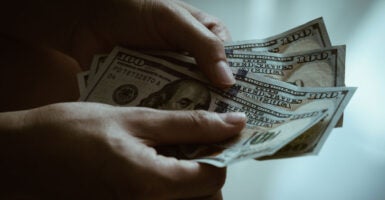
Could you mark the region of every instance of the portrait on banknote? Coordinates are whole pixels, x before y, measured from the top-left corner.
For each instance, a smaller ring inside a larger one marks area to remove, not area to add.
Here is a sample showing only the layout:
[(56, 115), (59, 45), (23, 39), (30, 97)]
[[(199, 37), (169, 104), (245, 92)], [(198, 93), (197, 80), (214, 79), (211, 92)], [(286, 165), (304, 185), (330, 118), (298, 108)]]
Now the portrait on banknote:
[(168, 110), (208, 110), (211, 101), (211, 97), (209, 89), (199, 82), (194, 80), (184, 79), (180, 79), (170, 83), (166, 85), (158, 91), (151, 94), (140, 102), (139, 106)]

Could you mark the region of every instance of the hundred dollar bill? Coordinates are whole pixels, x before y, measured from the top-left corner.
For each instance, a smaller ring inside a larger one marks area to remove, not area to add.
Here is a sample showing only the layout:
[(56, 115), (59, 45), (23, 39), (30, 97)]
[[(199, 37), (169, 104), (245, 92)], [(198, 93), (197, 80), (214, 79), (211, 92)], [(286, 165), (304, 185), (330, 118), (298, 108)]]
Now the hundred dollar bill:
[[(219, 167), (223, 167), (247, 159), (253, 159), (268, 155), (274, 154), (279, 149), (286, 144), (321, 120), (325, 116), (325, 112), (317, 111), (316, 112), (308, 113), (304, 115), (298, 115), (289, 120), (286, 121), (273, 128), (266, 129), (266, 128), (256, 126), (242, 130), (240, 138), (234, 139), (227, 143), (217, 144), (195, 147), (188, 147), (182, 148), (183, 153), (191, 158), (195, 158), (194, 160)], [(192, 149), (192, 153), (184, 149)]]
[[(249, 75), (252, 74), (260, 75), (294, 84), (298, 86), (307, 87), (323, 87), (344, 86), (345, 60), (345, 45), (331, 47), (287, 54), (281, 54), (266, 52), (227, 51), (226, 54), (229, 65), (235, 75), (240, 70), (247, 71)], [(182, 66), (187, 67), (191, 70), (198, 69), (194, 58), (174, 52), (160, 51), (150, 51), (146, 53)]]
[[(241, 69), (251, 72), (251, 73), (262, 74), (268, 77), (295, 84), (299, 86), (312, 87), (321, 87), (344, 86), (345, 72), (345, 45), (341, 46), (331, 47), (301, 52), (286, 54), (279, 54), (260, 52), (236, 52), (228, 51), (227, 54), (229, 64), (233, 70)], [(335, 127), (341, 127), (343, 122), (342, 115)]]
[[(345, 60), (345, 46), (334, 46), (336, 47), (331, 47), (301, 52), (286, 54), (280, 54), (265, 52), (239, 52), (228, 51), (227, 56), (229, 65), (235, 75), (240, 70), (245, 71), (250, 75), (261, 75), (294, 84), (298, 86), (307, 87), (323, 87), (344, 86)], [(195, 60), (191, 57), (172, 52), (152, 52), (148, 52), (148, 53), (185, 67), (192, 69), (197, 68), (196, 65)], [(342, 117), (336, 126), (339, 127), (342, 125)]]
[[(258, 76), (246, 76), (247, 72), (241, 71), (235, 76), (237, 81), (236, 90), (241, 91), (236, 95), (246, 100), (260, 103), (273, 105), (284, 109), (291, 110), (295, 109), (299, 106), (312, 106), (329, 108), (327, 115), (322, 121), (318, 123), (306, 132), (289, 144), (285, 151), (280, 151), (273, 156), (278, 157), (289, 157), (310, 154), (318, 154), (326, 139), (339, 120), (345, 107), (356, 89), (351, 87), (321, 87), (317, 88), (301, 87), (294, 87), (294, 85), (285, 85), (284, 87), (279, 83), (274, 83), (275, 80), (269, 80), (270, 85), (266, 85), (266, 77)], [(302, 148), (289, 148), (290, 146), (300, 147)]]
[[(301, 86), (333, 86), (344, 85), (343, 81), (344, 63), (344, 46), (336, 48), (329, 48), (325, 51), (319, 50), (310, 51), (309, 53), (303, 53), (296, 56), (294, 60), (313, 60), (314, 63), (309, 64), (298, 67), (298, 63), (292, 65), (295, 67), (287, 67), (289, 72), (282, 72), (279, 74), (294, 74), (289, 70), (294, 70), (298, 71), (306, 69), (306, 67), (313, 67), (314, 73), (318, 72), (314, 69), (314, 65), (321, 71), (325, 72), (320, 78), (312, 77), (316, 80), (309, 79), (305, 76)], [(253, 102), (258, 101), (280, 106), (285, 107), (293, 107), (294, 102), (303, 102), (302, 96), (283, 96), (275, 95), (280, 92), (274, 89), (273, 92), (263, 92), (261, 86), (260, 80), (265, 79), (262, 77), (255, 77), (256, 73), (251, 72), (242, 68), (234, 68), (233, 58), (228, 58), (234, 72), (237, 83), (233, 88), (233, 90), (242, 91), (236, 93), (243, 99), (248, 99)], [(317, 154), (334, 126), (337, 124), (339, 118), (342, 114), (343, 109), (335, 109), (333, 112), (329, 113), (327, 118), (317, 125), (317, 127), (302, 136), (298, 140), (287, 146), (296, 146), (289, 151), (283, 153), (281, 150), (281, 157), (286, 157), (304, 155), (310, 153)], [(194, 68), (193, 59), (176, 54), (172, 55), (162, 54), (157, 53), (156, 56), (162, 56), (172, 62), (187, 66), (185, 68), (190, 70)], [(318, 94), (325, 93), (343, 92), (339, 95), (331, 95), (335, 98), (345, 98), (349, 99), (354, 91), (354, 88), (324, 88), (324, 90), (318, 89)], [(248, 78), (249, 82), (246, 86), (241, 84), (245, 81), (240, 74), (246, 74), (254, 78)], [(282, 55), (270, 54), (275, 56), (275, 58), (282, 58), (287, 61), (291, 61), (294, 57), (286, 57)], [(261, 58), (265, 58), (269, 53), (261, 52), (259, 54)], [(313, 59), (312, 56), (321, 56), (319, 61)], [(276, 66), (284, 66), (284, 61), (279, 64), (275, 63)], [(339, 101), (335, 101), (334, 107), (337, 108)], [(251, 53), (252, 56), (258, 55), (258, 53)], [(341, 56), (337, 56), (339, 51), (341, 51)], [(322, 97), (331, 100), (328, 96)], [(245, 57), (242, 53), (240, 57)], [(234, 88), (239, 86), (239, 90)], [(322, 67), (328, 70), (322, 70)], [(296, 90), (301, 92), (301, 89)], [(267, 62), (260, 59), (263, 62)], [(296, 147), (301, 146), (301, 148)]]
[(225, 44), (225, 49), (248, 51), (267, 51), (277, 53), (289, 53), (317, 49), (325, 47), (330, 47), (331, 43), (322, 17), (316, 19), (304, 24), (282, 33), (268, 38), (256, 40), (250, 40), (231, 42)]
[(344, 86), (345, 62), (345, 46), (334, 46), (336, 47), (331, 47), (287, 54), (280, 54), (265, 52), (234, 52), (228, 51), (226, 55), (227, 55), (229, 65), (235, 74), (239, 70), (247, 71), (250, 74), (257, 74), (283, 81), (304, 87), (323, 87)]
[[(271, 78), (287, 81), (299, 86), (310, 86), (327, 87), (322, 90), (319, 88), (318, 93), (326, 93), (343, 92), (339, 95), (333, 95), (333, 98), (345, 98), (349, 99), (354, 91), (354, 88), (329, 88), (328, 86), (344, 86), (344, 61), (345, 55), (344, 46), (314, 50), (302, 53), (286, 54), (279, 54), (264, 52), (237, 52), (229, 56), (229, 63), (235, 75), (237, 83), (232, 89), (240, 92), (236, 92), (239, 97), (253, 102), (257, 101), (271, 104), (282, 107), (293, 107), (293, 103), (303, 101), (302, 96), (282, 96), (276, 95), (281, 91), (270, 90), (274, 92), (263, 92), (260, 80), (264, 79), (261, 75)], [(291, 143), (286, 148), (286, 152), (280, 151), (280, 157), (287, 157), (305, 155), (310, 153), (317, 154), (334, 126), (338, 126), (341, 121), (336, 118), (341, 118), (343, 109), (335, 109), (333, 113), (329, 113), (327, 118), (320, 123), (316, 125), (318, 127), (307, 132)], [(175, 53), (159, 52), (149, 52), (155, 55), (182, 66), (187, 70), (191, 71), (196, 69), (195, 62), (193, 58)], [(267, 76), (264, 70), (257, 70), (260, 66), (264, 67), (267, 65), (276, 70)], [(246, 84), (243, 74), (247, 74), (248, 81)], [(258, 63), (256, 64), (246, 65), (251, 62)], [(337, 103), (333, 107), (338, 108)], [(311, 74), (307, 73), (314, 73), (316, 77)], [(239, 87), (237, 90), (233, 88)], [(324, 96), (326, 99), (330, 97)], [(296, 91), (301, 91), (301, 88)]]
[(248, 124), (267, 127), (271, 127), (292, 116), (292, 112), (277, 108), (269, 105), (262, 107), (252, 102), (249, 102), (233, 94), (234, 90), (230, 89), (226, 91), (214, 87), (209, 85), (207, 80), (200, 74), (186, 70), (181, 67), (160, 59), (149, 56), (117, 47), (109, 56), (105, 64), (105, 71), (100, 73), (92, 81), (86, 92), (82, 96), (80, 100), (85, 101), (90, 101), (101, 102), (114, 105), (127, 106), (142, 106), (160, 109), (179, 110), (184, 110), (201, 109), (219, 112), (238, 111), (243, 111), (249, 116)]
[[(343, 110), (352, 94), (352, 92), (348, 92), (347, 98), (342, 98), (334, 99), (334, 103), (326, 103), (322, 100), (318, 101), (314, 96), (318, 94), (316, 90), (306, 100), (302, 99), (303, 103), (295, 106), (295, 109), (283, 109), (280, 107), (245, 100), (244, 96), (238, 95), (240, 85), (237, 84), (233, 87), (226, 91), (220, 90), (209, 85), (202, 75), (189, 70), (185, 67), (178, 66), (161, 59), (148, 56), (135, 52), (116, 47), (106, 60), (104, 71), (95, 78), (81, 100), (86, 101), (95, 101), (124, 106), (143, 106), (161, 109), (168, 109), (172, 110), (185, 109), (203, 109), (217, 112), (240, 111), (245, 112), (248, 117), (248, 128), (253, 127), (251, 131), (245, 131), (251, 133), (262, 132), (267, 134), (271, 130), (281, 125), (286, 124), (295, 119), (302, 119), (306, 116), (311, 117), (316, 115), (313, 113), (334, 113), (335, 108), (334, 104), (340, 101), (338, 110)], [(266, 79), (263, 85), (266, 88), (290, 88), (287, 90), (298, 89), (296, 86), (276, 81), (273, 85), (272, 79)], [(293, 139), (301, 133), (302, 129), (294, 133)], [(242, 158), (248, 156), (236, 155), (236, 157)], [(235, 144), (240, 144), (244, 140), (240, 140)], [(309, 128), (312, 123), (309, 123), (305, 130)], [(270, 154), (273, 151), (263, 151)], [(246, 155), (253, 155), (250, 152)], [(310, 121), (315, 123), (315, 119)], [(285, 139), (285, 144), (289, 141)], [(261, 152), (260, 148), (257, 152)], [(319, 88), (312, 88), (315, 90)]]

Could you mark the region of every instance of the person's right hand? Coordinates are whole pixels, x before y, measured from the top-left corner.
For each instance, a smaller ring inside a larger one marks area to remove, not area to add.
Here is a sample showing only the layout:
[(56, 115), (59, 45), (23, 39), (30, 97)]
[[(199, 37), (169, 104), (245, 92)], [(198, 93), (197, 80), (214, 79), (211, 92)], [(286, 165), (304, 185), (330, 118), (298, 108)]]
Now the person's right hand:
[[(6, 6), (0, 7), (0, 41), (2, 45), (0, 49), (0, 83), (4, 83), (5, 87), (0, 87), (3, 93), (7, 93), (7, 98), (0, 99), (0, 111), (7, 111), (31, 108), (59, 102), (75, 101), (78, 97), (76, 75), (80, 70), (88, 68), (94, 54), (104, 54), (110, 52), (115, 45), (122, 45), (128, 48), (150, 50), (167, 50), (188, 52), (196, 58), (197, 65), (215, 87), (227, 88), (235, 84), (235, 80), (227, 63), (223, 42), (231, 39), (229, 31), (220, 20), (180, 0), (42, 0), (36, 1), (20, 0), (18, 1), (8, 1)], [(19, 84), (7, 84), (15, 81)]]
[(23, 0), (15, 2), (10, 1), (4, 9), (0, 9), (0, 33), (27, 42), (55, 49), (75, 59), (83, 69), (88, 67), (94, 54), (108, 53), (115, 45), (122, 45), (128, 48), (138, 49), (167, 50), (188, 52), (195, 57), (199, 68), (216, 87), (227, 88), (235, 84), (235, 80), (227, 63), (223, 42), (231, 39), (229, 31), (220, 20), (180, 0), (53, 0), (42, 0), (36, 1)]
[(153, 147), (160, 145), (197, 143), (215, 143), (237, 135), (244, 126), (246, 120), (244, 115), (239, 113), (220, 114), (203, 111), (164, 111), (145, 108), (137, 108), (117, 107), (95, 103), (61, 103), (38, 108), (32, 110), (0, 114), (0, 146), (0, 156), (6, 160), (0, 167), (2, 190), (21, 197), (37, 197), (41, 199), (165, 199), (213, 197), (219, 192), (225, 180), (225, 168), (219, 168), (191, 161), (175, 159), (157, 154)]

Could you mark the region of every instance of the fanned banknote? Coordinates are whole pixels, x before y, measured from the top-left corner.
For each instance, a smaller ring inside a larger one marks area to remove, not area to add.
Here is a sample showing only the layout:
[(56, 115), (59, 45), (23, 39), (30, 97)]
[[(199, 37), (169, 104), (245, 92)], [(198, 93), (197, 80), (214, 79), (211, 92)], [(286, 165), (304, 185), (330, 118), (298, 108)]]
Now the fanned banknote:
[[(241, 159), (270, 155), (313, 126), (319, 121), (326, 120), (327, 124), (331, 124), (330, 119), (338, 118), (354, 92), (354, 88), (341, 87), (329, 88), (302, 88), (276, 80), (259, 77), (249, 77), (245, 71), (237, 74), (237, 83), (227, 90), (221, 90), (209, 85), (207, 80), (199, 73), (184, 66), (179, 66), (164, 60), (121, 48), (116, 47), (105, 61), (104, 71), (98, 74), (89, 85), (87, 92), (82, 95), (81, 100), (86, 101), (94, 101), (123, 106), (142, 106), (160, 109), (177, 110), (200, 109), (218, 112), (240, 111), (245, 112), (248, 118), (246, 129), (242, 131), (241, 137), (227, 145), (220, 145), (216, 148), (204, 146), (196, 149), (192, 155), (202, 157), (198, 160), (219, 166), (223, 166)], [(255, 138), (268, 138), (271, 134), (277, 135), (259, 144)], [(263, 98), (256, 100), (252, 98), (256, 94), (260, 94)], [(250, 144), (245, 141), (255, 141)], [(276, 104), (270, 102), (281, 102)], [(201, 153), (206, 151), (206, 155)], [(253, 84), (248, 83), (252, 80)]]
[[(281, 54), (266, 52), (227, 51), (226, 55), (229, 65), (235, 75), (240, 70), (246, 71), (250, 74), (262, 75), (266, 77), (283, 81), (303, 87), (325, 87), (344, 86), (345, 62), (345, 46), (337, 46), (333, 47), (330, 47), (293, 53), (285, 53)], [(161, 51), (149, 51), (145, 53), (170, 61), (171, 62), (186, 67), (192, 70), (197, 70), (195, 59), (191, 57), (173, 52)]]
[[(275, 95), (279, 92), (275, 90), (268, 92), (263, 91), (260, 80), (266, 79), (260, 75), (279, 80), (284, 80), (298, 86), (317, 87), (344, 86), (344, 66), (345, 50), (344, 46), (340, 46), (289, 54), (279, 54), (264, 52), (238, 52), (228, 56), (229, 63), (238, 82), (233, 88), (234, 92), (236, 90), (242, 99), (248, 99), (252, 102), (264, 102), (285, 108), (286, 107), (292, 107), (295, 102), (303, 101), (300, 95), (296, 95), (291, 97)], [(281, 151), (277, 154), (269, 158), (278, 158), (298, 156), (309, 154), (317, 154), (323, 145), (325, 140), (333, 128), (339, 121), (335, 118), (342, 116), (329, 113), (327, 118), (313, 128), (285, 147), (285, 151)], [(174, 53), (162, 52), (149, 52), (152, 54), (182, 66), (189, 71), (196, 69), (194, 58)], [(324, 92), (329, 94), (335, 92), (330, 88), (324, 88)], [(344, 94), (334, 94), (334, 98), (344, 98)], [(264, 70), (268, 67), (274, 69), (268, 73)], [(298, 92), (304, 89), (296, 89)]]
[(267, 51), (277, 53), (290, 53), (310, 50), (317, 49), (325, 47), (330, 47), (331, 43), (322, 17), (316, 19), (304, 24), (282, 33), (268, 38), (256, 40), (247, 40), (241, 41), (229, 42), (225, 44), (225, 48), (231, 50), (254, 51)]
[[(287, 54), (281, 54), (266, 52), (227, 51), (227, 57), (229, 65), (235, 75), (241, 70), (251, 74), (261, 75), (290, 83), (304, 87), (323, 87), (344, 86), (345, 62), (345, 46), (334, 46), (336, 47), (331, 47)], [(198, 69), (195, 62), (194, 58), (176, 53), (172, 52), (157, 51), (147, 52), (147, 53), (167, 60), (176, 64), (190, 68), (190, 70)], [(339, 122), (336, 126), (338, 127), (342, 125), (342, 120), (339, 120)]]
[(345, 46), (338, 46), (334, 47), (330, 47), (293, 53), (287, 53), (279, 54), (264, 52), (227, 52), (227, 56), (230, 66), (234, 72), (241, 70), (247, 71), (250, 74), (257, 74), (298, 85), (304, 87), (323, 87), (344, 86), (345, 62)]
[(220, 167), (245, 159), (255, 158), (260, 159), (282, 158), (312, 154), (317, 154), (334, 126), (342, 126), (342, 120), (338, 120), (356, 88), (344, 87), (345, 61), (345, 46), (332, 46), (322, 18), (318, 18), (280, 34), (265, 39), (230, 42), (225, 44), (226, 54), (230, 66), (236, 79), (236, 84), (227, 90), (221, 90), (210, 85), (208, 81), (198, 69), (194, 58), (176, 52), (158, 51), (147, 51), (137, 52), (118, 47), (108, 55), (94, 55), (89, 71), (77, 74), (82, 101), (93, 101), (122, 106), (141, 106), (159, 109), (177, 110), (202, 109), (217, 112), (227, 112), (236, 111), (245, 112), (248, 118), (247, 127), (241, 132), (240, 137), (219, 144), (182, 146), (171, 150), (176, 157), (193, 159)]
[[(330, 39), (324, 22), (322, 17), (320, 17), (282, 33), (268, 38), (256, 40), (248, 40), (232, 42), (227, 43), (224, 47), (228, 50), (251, 51), (267, 51), (277, 53), (287, 53), (300, 52), (309, 50), (320, 49), (326, 47), (331, 47)], [(340, 119), (336, 126), (337, 127), (342, 127), (343, 121), (343, 115)], [(344, 73), (342, 75), (343, 79), (344, 79)]]

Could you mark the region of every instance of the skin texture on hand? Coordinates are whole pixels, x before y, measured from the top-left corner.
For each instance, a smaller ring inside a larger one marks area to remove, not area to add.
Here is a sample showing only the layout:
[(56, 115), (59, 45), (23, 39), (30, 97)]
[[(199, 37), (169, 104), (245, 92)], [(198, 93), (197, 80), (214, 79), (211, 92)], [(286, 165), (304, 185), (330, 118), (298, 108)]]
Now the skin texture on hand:
[(218, 142), (234, 136), (245, 126), (245, 116), (239, 113), (223, 114), (212, 113), (204, 111), (165, 111), (143, 108), (123, 108), (94, 103), (62, 103), (39, 108), (28, 111), (5, 113), (0, 114), (1, 157), (6, 159), (0, 167), (4, 175), (0, 181), (2, 188), (12, 194), (23, 195), (31, 197), (36, 196), (49, 199), (91, 199), (109, 199), (113, 196), (117, 199), (171, 199), (204, 197), (211, 198), (220, 198), (220, 190), (225, 180), (225, 168), (219, 168), (194, 162), (167, 157), (158, 154), (154, 148), (159, 145), (206, 143)]

